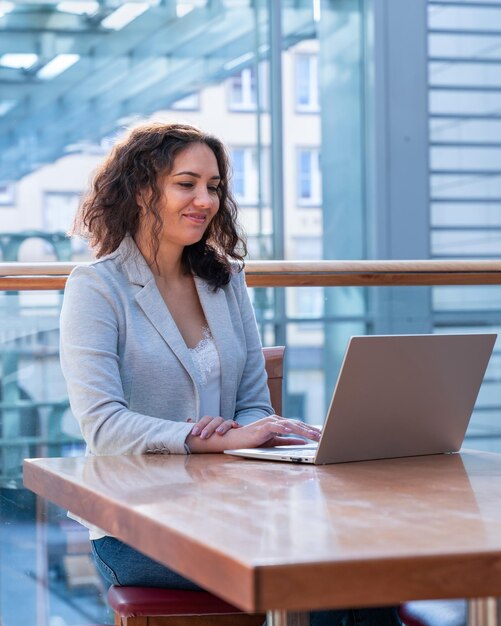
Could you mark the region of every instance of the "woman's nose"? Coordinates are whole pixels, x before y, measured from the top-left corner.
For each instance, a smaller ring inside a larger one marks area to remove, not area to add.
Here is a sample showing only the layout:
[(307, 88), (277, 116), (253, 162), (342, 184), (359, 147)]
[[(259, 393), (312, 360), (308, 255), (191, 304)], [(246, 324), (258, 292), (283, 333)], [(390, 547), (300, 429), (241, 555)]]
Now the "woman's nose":
[(194, 200), (197, 206), (203, 207), (207, 207), (211, 205), (211, 197), (207, 189), (200, 188), (202, 189), (197, 189)]

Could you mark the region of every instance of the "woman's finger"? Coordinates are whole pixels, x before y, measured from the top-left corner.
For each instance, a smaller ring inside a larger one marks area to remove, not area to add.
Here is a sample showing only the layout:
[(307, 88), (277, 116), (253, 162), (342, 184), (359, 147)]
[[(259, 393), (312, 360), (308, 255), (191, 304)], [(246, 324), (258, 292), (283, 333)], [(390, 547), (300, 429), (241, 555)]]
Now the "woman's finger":
[(285, 420), (281, 421), (275, 420), (277, 421), (271, 421), (265, 424), (265, 428), (270, 435), (284, 435), (293, 434), (294, 425), (289, 426)]
[(226, 420), (216, 428), (216, 433), (220, 435), (223, 435), (233, 428), (238, 428), (240, 425), (235, 422), (236, 421), (230, 420)]
[(204, 416), (196, 423), (191, 432), (191, 434), (195, 435), (195, 436), (200, 434), (205, 427), (212, 421), (213, 417), (211, 416)]
[(317, 440), (319, 439), (321, 435), (321, 431), (317, 428), (311, 426), (302, 422), (298, 422), (298, 426), (302, 432), (304, 432), (305, 436), (309, 438), (310, 439)]
[(211, 437), (219, 426), (224, 423), (224, 419), (220, 416), (217, 416), (212, 418), (210, 422), (203, 428), (200, 434), (200, 439), (207, 439)]
[(320, 438), (320, 431), (311, 428), (306, 424), (297, 420), (291, 420), (287, 419), (275, 422), (271, 427), (271, 431), (281, 434), (286, 434), (288, 433), (298, 435), (316, 441)]
[(315, 426), (313, 426), (299, 420), (285, 418), (281, 416), (277, 415), (271, 416), (271, 421), (277, 423), (283, 423), (287, 425), (293, 433), (315, 440), (319, 440), (321, 433), (321, 429)]

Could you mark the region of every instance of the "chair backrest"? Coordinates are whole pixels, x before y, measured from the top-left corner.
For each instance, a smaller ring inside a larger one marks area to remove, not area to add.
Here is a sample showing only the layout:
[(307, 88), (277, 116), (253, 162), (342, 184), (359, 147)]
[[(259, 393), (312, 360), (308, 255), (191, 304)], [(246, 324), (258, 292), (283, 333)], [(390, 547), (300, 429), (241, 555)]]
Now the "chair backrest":
[(270, 392), (271, 404), (276, 414), (281, 416), (282, 412), (282, 402), (283, 370), (283, 364), (285, 347), (281, 346), (276, 347), (269, 347), (263, 348), (263, 352), (268, 379), (268, 385)]

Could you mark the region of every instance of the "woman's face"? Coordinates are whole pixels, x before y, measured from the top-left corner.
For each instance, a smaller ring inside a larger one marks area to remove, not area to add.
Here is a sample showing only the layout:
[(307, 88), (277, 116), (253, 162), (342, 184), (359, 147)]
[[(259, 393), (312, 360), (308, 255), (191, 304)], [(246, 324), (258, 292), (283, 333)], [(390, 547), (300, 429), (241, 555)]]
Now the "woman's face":
[(163, 221), (163, 226), (160, 238), (160, 245), (177, 246), (183, 248), (199, 241), (202, 237), (219, 208), (220, 201), (217, 192), (220, 181), (220, 174), (216, 158), (212, 150), (204, 143), (193, 143), (176, 155), (172, 169), (169, 173), (159, 177), (158, 184), (161, 195), (159, 206), (159, 211)]

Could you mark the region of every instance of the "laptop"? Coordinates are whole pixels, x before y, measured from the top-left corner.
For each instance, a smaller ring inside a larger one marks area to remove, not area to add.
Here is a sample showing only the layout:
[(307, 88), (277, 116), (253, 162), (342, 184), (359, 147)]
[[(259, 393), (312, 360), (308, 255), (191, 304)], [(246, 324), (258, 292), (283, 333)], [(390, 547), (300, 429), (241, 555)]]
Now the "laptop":
[(225, 453), (250, 458), (303, 463), (322, 464), (457, 452), (461, 447), (476, 400), (496, 340), (497, 334), (448, 334), (435, 335), (354, 336), (349, 341), (319, 442), (297, 446), (226, 450)]

